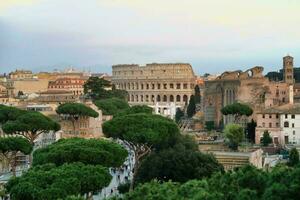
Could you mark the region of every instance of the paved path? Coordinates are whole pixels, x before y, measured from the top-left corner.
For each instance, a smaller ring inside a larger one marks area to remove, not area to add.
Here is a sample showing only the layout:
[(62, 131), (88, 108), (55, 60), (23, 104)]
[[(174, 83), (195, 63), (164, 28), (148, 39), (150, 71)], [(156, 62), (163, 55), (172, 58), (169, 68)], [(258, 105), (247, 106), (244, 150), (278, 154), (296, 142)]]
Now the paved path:
[(131, 180), (132, 178), (132, 170), (134, 166), (135, 161), (134, 158), (134, 153), (126, 144), (121, 141), (118, 140), (117, 142), (127, 149), (127, 150), (129, 154), (124, 163), (119, 169), (110, 168), (110, 173), (112, 176), (112, 180), (109, 186), (103, 189), (102, 190), (99, 194), (93, 196), (93, 200), (101, 200), (105, 198), (110, 197), (117, 195), (119, 195), (117, 188), (120, 184), (125, 183)]

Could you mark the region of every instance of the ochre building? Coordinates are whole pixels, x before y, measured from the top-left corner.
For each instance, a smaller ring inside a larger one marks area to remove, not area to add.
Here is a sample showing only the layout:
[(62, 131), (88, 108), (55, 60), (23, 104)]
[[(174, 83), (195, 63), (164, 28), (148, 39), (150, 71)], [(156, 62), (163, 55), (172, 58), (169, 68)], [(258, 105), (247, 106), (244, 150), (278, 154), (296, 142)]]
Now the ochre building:
[(146, 66), (140, 66), (135, 64), (129, 65), (116, 65), (112, 66), (113, 75), (112, 78), (112, 82), (118, 89), (122, 89), (128, 91), (128, 100), (131, 105), (139, 105), (143, 104), (154, 108), (156, 113), (159, 113), (173, 118), (176, 112), (176, 108), (185, 106), (194, 92), (194, 89), (196, 78), (191, 65), (186, 63), (155, 63), (151, 64), (146, 64)]

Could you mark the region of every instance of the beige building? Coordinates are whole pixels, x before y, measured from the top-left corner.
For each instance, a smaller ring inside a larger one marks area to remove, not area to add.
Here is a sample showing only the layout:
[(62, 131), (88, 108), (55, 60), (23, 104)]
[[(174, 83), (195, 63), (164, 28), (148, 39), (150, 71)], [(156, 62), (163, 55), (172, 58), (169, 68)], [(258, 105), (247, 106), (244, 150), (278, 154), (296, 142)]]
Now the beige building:
[(116, 87), (118, 89), (122, 89), (127, 91), (129, 104), (134, 105), (139, 105), (144, 104), (154, 108), (155, 112), (168, 116), (173, 118), (176, 112), (176, 108), (185, 106), (194, 92), (196, 77), (190, 64), (180, 63), (175, 63), (161, 64), (155, 63), (153, 64), (147, 64), (146, 66), (132, 65), (116, 65), (112, 66), (113, 73), (112, 82)]
[(43, 103), (57, 103), (74, 102), (79, 100), (77, 99), (79, 99), (77, 95), (73, 95), (75, 94), (71, 91), (67, 90), (49, 90), (47, 91), (38, 93), (39, 96), (34, 100)]
[(51, 90), (60, 90), (64, 91), (67, 90), (71, 91), (75, 96), (80, 96), (84, 94), (84, 83), (85, 83), (87, 79), (85, 78), (68, 78), (64, 77), (66, 78), (59, 78), (54, 81), (50, 81), (49, 84), (48, 89)]
[(79, 118), (75, 123), (75, 131), (74, 133), (74, 128), (72, 123), (67, 116), (63, 116), (60, 121), (61, 127), (62, 132), (60, 137), (63, 138), (79, 137), (86, 138), (99, 138), (103, 136), (102, 129), (102, 111), (98, 109), (95, 105), (90, 102), (85, 103), (99, 113), (99, 115), (97, 118), (89, 117), (79, 117)]
[(14, 97), (18, 95), (19, 92), (23, 92), (26, 95), (40, 92), (47, 91), (48, 87), (48, 80), (32, 79), (18, 79), (12, 80), (14, 79), (9, 79), (8, 81), (7, 79), (6, 86), (7, 90), (10, 97)]
[(18, 79), (33, 79), (34, 75), (33, 75), (32, 71), (28, 70), (16, 70), (16, 71), (9, 73), (9, 79), (17, 80)]
[(258, 66), (243, 72), (243, 71), (226, 72), (219, 76), (214, 80), (205, 81), (204, 101), (205, 121), (214, 121), (215, 125), (218, 127), (223, 124), (229, 123), (233, 121), (233, 116), (223, 116), (221, 112), (222, 108), (235, 102), (246, 103), (252, 107), (254, 111), (253, 117), (256, 121), (256, 113), (261, 111), (268, 107), (284, 105), (290, 101), (290, 91), (289, 84), (284, 82), (272, 82), (262, 74), (264, 68)]

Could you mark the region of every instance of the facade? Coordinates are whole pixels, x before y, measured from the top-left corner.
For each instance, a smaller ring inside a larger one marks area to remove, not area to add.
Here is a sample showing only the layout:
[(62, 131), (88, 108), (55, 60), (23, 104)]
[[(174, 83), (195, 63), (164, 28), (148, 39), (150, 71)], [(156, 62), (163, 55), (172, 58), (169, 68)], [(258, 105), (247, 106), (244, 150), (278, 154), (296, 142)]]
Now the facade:
[(34, 75), (33, 75), (32, 71), (26, 70), (16, 70), (16, 71), (9, 73), (9, 79), (15, 80), (22, 79), (33, 79)]
[(47, 91), (48, 85), (48, 80), (32, 79), (10, 79), (5, 82), (8, 93), (8, 95), (11, 97), (15, 97), (17, 96), (19, 92), (24, 92), (22, 93), (26, 95), (30, 94), (35, 93), (46, 91)]
[(173, 118), (178, 107), (184, 107), (188, 102), (191, 96), (194, 92), (196, 78), (191, 65), (182, 63), (170, 64), (172, 63), (164, 64), (147, 64), (146, 66), (132, 65), (116, 65), (112, 66), (113, 71), (112, 82), (116, 87), (118, 89), (122, 89), (128, 91), (128, 100), (130, 105), (139, 105), (144, 104), (153, 108), (157, 114), (162, 114)]
[(73, 95), (78, 96), (80, 96), (84, 94), (84, 87), (83, 87), (86, 80), (85, 78), (68, 78), (64, 77), (66, 78), (59, 78), (54, 81), (50, 81), (49, 84), (48, 89), (51, 90), (63, 90), (63, 91), (67, 90), (72, 91)]
[(281, 146), (289, 144), (300, 145), (300, 104), (289, 104), (281, 106), (267, 109), (262, 112), (258, 114), (258, 117), (256, 131), (256, 143), (259, 144), (265, 130), (267, 130), (272, 138), (275, 145), (281, 145)]
[(70, 120), (68, 116), (63, 116), (60, 121), (61, 127), (61, 133), (60, 138), (83, 137), (81, 138), (99, 138), (103, 136), (102, 129), (102, 111), (98, 109), (95, 105), (90, 102), (89, 103), (85, 103), (99, 113), (99, 115), (97, 118), (89, 117), (79, 117), (75, 122), (73, 127), (73, 124), (71, 120)]
[(269, 107), (282, 105), (288, 103), (290, 100), (290, 91), (289, 84), (281, 82), (272, 82), (267, 78), (262, 75), (263, 67), (258, 66), (245, 71), (225, 72), (214, 80), (205, 81), (204, 102), (205, 121), (208, 122), (213, 121), (217, 128), (221, 126), (221, 125), (229, 123), (233, 121), (233, 116), (223, 116), (221, 112), (222, 108), (235, 102), (247, 103), (254, 111), (253, 117), (256, 121), (256, 113)]
[(284, 82), (285, 82), (291, 85), (294, 84), (294, 70), (293, 57), (289, 56), (285, 56), (283, 59), (283, 78)]
[(39, 95), (40, 96), (36, 98), (36, 101), (43, 103), (58, 103), (73, 102), (77, 101), (79, 99), (77, 95), (73, 95), (75, 94), (71, 91), (67, 90), (49, 90), (47, 91), (38, 93)]

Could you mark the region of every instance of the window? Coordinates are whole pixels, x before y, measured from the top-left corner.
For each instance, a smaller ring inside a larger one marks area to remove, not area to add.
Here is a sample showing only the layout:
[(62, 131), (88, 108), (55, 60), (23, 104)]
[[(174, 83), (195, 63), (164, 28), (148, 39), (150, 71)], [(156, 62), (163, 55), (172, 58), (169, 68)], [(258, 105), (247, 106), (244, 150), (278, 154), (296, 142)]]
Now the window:
[(265, 114), (264, 115), (263, 113), (262, 118), (265, 118)]
[(269, 114), (269, 118), (272, 118), (272, 116), (273, 115)]
[(180, 89), (181, 88), (180, 85), (182, 84), (179, 83), (177, 84), (176, 85), (176, 89)]
[(295, 135), (295, 129), (293, 132), (293, 135)]
[(294, 122), (293, 124), (292, 122), (292, 128), (296, 127), (295, 126)]
[(277, 129), (279, 127), (279, 123), (277, 121), (276, 125)]
[(187, 89), (188, 85), (186, 83), (184, 84), (183, 85), (183, 89)]
[(288, 114), (285, 114), (285, 119), (289, 118), (288, 117)]
[(269, 123), (269, 128), (272, 128), (272, 123)]
[(279, 117), (279, 115), (277, 113), (276, 116), (277, 120)]
[(294, 114), (290, 117), (293, 119), (295, 119), (295, 115)]
[(265, 122), (263, 122), (262, 125), (262, 127), (265, 127)]
[(163, 88), (166, 89), (167, 89), (167, 84), (163, 84)]
[(289, 122), (284, 122), (284, 127), (289, 127)]
[(160, 84), (158, 84), (157, 87), (157, 89), (160, 89)]
[(170, 85), (170, 89), (174, 89), (174, 84), (171, 83)]

